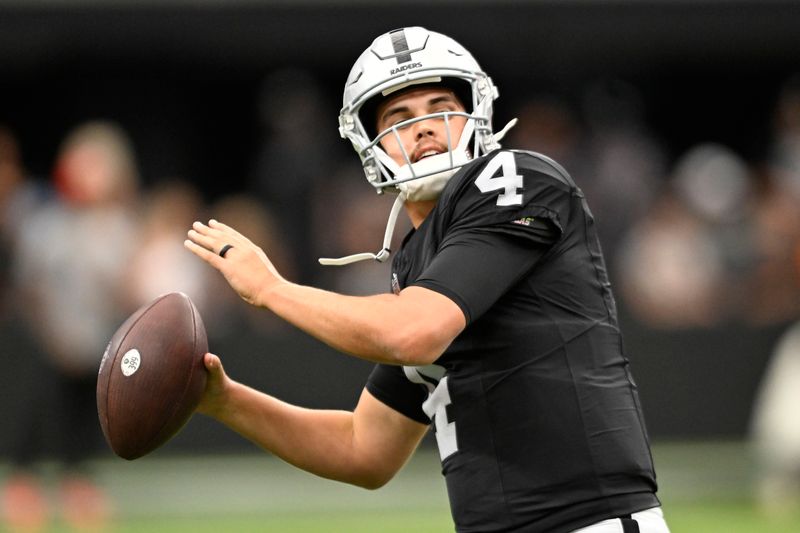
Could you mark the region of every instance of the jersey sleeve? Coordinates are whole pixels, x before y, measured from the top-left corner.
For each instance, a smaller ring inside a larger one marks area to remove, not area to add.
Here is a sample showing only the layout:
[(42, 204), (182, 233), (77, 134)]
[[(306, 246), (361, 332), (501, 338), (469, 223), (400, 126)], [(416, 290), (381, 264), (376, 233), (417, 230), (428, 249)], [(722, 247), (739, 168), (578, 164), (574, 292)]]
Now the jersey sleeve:
[[(566, 226), (570, 215), (571, 197), (577, 190), (565, 170), (552, 160), (538, 154), (514, 151), (499, 151), (480, 165), (470, 169), (464, 180), (451, 193), (447, 198), (445, 241), (461, 232), (490, 227), (535, 242), (541, 242), (541, 225), (546, 225), (560, 236)], [(549, 239), (544, 244), (551, 244)]]
[(408, 379), (400, 366), (377, 364), (371, 373), (366, 384), (366, 388), (370, 394), (389, 407), (415, 421), (424, 424), (430, 424), (430, 418), (423, 412), (422, 405), (427, 398), (427, 392), (421, 385), (413, 383)]
[(560, 175), (561, 170), (550, 162), (522, 153), (506, 151), (500, 153), (481, 166), (470, 170), (470, 175), (447, 200), (448, 218), (441, 243), (433, 260), (412, 284), (425, 287), (445, 295), (459, 305), (469, 324), (478, 318), (531, 269), (561, 237), (569, 212), (571, 189), (568, 178)]
[(475, 230), (470, 233), (461, 235), (447, 244), (413, 285), (421, 286), (440, 293), (454, 301), (461, 309), (466, 319), (467, 324), (472, 323), (494, 304), (503, 294), (526, 274), (547, 251), (547, 245), (531, 245), (516, 237), (509, 236), (500, 231), (485, 231)]

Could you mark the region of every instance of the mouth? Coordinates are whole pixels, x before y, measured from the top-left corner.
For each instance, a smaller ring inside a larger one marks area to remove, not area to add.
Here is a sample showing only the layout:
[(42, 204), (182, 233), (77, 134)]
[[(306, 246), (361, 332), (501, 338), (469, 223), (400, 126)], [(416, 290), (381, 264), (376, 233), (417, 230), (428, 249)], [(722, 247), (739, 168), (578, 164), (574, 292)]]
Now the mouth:
[(424, 146), (414, 151), (412, 158), (412, 162), (415, 163), (424, 159), (430, 157), (446, 152), (447, 150), (442, 147), (436, 147), (428, 145), (429, 146)]

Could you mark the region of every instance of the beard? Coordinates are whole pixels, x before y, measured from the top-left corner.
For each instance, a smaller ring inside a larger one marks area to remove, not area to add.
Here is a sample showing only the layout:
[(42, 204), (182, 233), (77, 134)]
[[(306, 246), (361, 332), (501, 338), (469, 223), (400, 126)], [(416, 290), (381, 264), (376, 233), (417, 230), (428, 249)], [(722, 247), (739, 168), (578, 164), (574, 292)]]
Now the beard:
[(449, 169), (427, 176), (398, 184), (397, 187), (405, 200), (410, 201), (420, 201), (433, 200), (437, 199), (451, 177), (461, 168), (459, 167)]
[(411, 165), (401, 167), (398, 177), (404, 175), (422, 174), (422, 177), (398, 183), (397, 188), (406, 201), (419, 201), (434, 200), (438, 198), (450, 178), (465, 164), (471, 159), (470, 153), (466, 150), (455, 149), (452, 153), (448, 152), (423, 159)]

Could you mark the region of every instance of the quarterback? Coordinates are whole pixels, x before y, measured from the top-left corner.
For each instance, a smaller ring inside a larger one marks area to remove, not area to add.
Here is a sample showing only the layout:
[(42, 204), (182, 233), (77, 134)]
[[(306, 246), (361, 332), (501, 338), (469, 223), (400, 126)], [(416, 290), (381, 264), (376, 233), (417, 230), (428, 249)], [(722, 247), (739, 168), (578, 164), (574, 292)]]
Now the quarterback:
[(218, 356), (208, 353), (204, 361), (211, 377), (199, 409), (290, 463), (321, 476), (369, 488), (381, 487), (403, 466), (432, 425), (435, 433), (457, 532), (666, 533), (641, 406), (622, 343), (614, 301), (591, 214), (583, 194), (563, 167), (541, 154), (500, 148), (499, 142), (509, 126), (494, 133), (491, 109), (499, 91), (469, 52), (451, 38), (418, 26), (381, 34), (355, 63), (346, 82), (339, 132), (354, 145), (369, 183), (381, 193), (397, 194), (380, 251), (320, 261), (337, 265), (365, 259), (386, 260), (397, 215), (404, 210), (414, 226), (392, 259), (391, 293), (364, 297), (348, 296), (292, 283), (281, 276), (262, 249), (222, 221), (196, 222), (188, 233), (187, 248), (221, 272), (244, 301), (269, 310), (343, 353), (376, 363), (353, 412), (302, 409), (229, 379)]

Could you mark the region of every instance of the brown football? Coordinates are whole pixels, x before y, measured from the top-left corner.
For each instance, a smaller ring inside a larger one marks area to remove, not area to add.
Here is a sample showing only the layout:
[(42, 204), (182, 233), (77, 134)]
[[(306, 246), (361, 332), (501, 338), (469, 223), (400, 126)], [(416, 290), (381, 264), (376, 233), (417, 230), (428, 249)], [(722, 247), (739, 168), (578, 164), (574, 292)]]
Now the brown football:
[(206, 371), (203, 364), (203, 358), (208, 349), (206, 332), (199, 312), (189, 297), (182, 293), (170, 293), (161, 296), (133, 313), (119, 328), (112, 337), (105, 351), (99, 369), (96, 394), (99, 419), (105, 438), (114, 452), (124, 459), (133, 460), (149, 453), (165, 443), (177, 433), (191, 417), (200, 400), (206, 384)]

